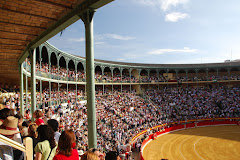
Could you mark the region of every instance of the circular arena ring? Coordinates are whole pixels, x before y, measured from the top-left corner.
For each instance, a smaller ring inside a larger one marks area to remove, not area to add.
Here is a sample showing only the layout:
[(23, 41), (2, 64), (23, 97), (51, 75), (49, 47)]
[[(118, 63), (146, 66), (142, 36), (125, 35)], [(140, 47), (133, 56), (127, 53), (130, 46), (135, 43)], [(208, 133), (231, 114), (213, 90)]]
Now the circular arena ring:
[(240, 160), (240, 132), (239, 117), (234, 120), (227, 119), (223, 120), (219, 119), (214, 121), (209, 119), (207, 121), (203, 120), (202, 121), (198, 120), (192, 121), (192, 123), (185, 121), (185, 123), (179, 123), (156, 133), (152, 134), (142, 143), (141, 154), (141, 159), (144, 160)]

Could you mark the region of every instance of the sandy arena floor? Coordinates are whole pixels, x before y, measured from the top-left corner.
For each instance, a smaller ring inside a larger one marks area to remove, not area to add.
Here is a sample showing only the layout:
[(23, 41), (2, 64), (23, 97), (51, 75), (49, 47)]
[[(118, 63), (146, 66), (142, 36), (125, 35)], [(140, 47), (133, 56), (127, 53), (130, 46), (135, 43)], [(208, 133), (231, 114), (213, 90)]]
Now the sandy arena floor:
[(151, 141), (144, 149), (143, 154), (144, 160), (159, 160), (163, 159), (174, 160), (240, 160), (240, 126), (235, 125), (225, 126), (218, 126), (202, 127), (178, 131), (163, 135), (159, 136), (156, 140)]

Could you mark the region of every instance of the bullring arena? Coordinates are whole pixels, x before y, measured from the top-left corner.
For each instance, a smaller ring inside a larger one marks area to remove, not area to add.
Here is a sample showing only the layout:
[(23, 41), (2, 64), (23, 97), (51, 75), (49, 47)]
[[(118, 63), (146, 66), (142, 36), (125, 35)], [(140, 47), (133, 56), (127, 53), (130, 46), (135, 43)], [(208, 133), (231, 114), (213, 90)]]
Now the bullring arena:
[(235, 160), (240, 159), (240, 127), (236, 125), (224, 125), (222, 126), (213, 126), (194, 128), (178, 131), (158, 136), (157, 138), (146, 145), (143, 151), (143, 156), (145, 160), (167, 159), (170, 160), (231, 160)]
[[(34, 158), (33, 149), (36, 153), (35, 158), (40, 160), (42, 155), (52, 158), (57, 155), (51, 156), (51, 152), (58, 142), (53, 136), (57, 133), (61, 134), (71, 130), (73, 137), (69, 142), (69, 151), (75, 151), (77, 160), (84, 154), (93, 153), (98, 160), (103, 160), (105, 155), (112, 152), (123, 160), (236, 160), (240, 160), (240, 61), (228, 61), (220, 63), (172, 64), (151, 64), (122, 62), (94, 59), (93, 16), (97, 9), (113, 1), (114, 0), (47, 0), (25, 1), (13, 0), (0, 2), (1, 7), (0, 52), (1, 57), (0, 70), (0, 115), (2, 123), (0, 131), (5, 130), (4, 134), (0, 133), (1, 153), (3, 144), (7, 146), (11, 159), (17, 155), (12, 152), (24, 153), (24, 159), (30, 160)], [(47, 40), (80, 19), (84, 22), (85, 38), (86, 57), (74, 55), (61, 50), (50, 44)], [(36, 129), (41, 126), (46, 129), (43, 135), (49, 130), (50, 139), (43, 139)], [(44, 141), (49, 145), (51, 137), (51, 148), (48, 147), (49, 154), (40, 150), (39, 144)], [(36, 128), (33, 134), (28, 133), (33, 121)], [(5, 126), (4, 122), (14, 120), (14, 126)], [(49, 120), (55, 122), (54, 128), (50, 128)], [(6, 135), (6, 131), (14, 130), (14, 134)], [(33, 146), (33, 139), (42, 141)], [(18, 134), (18, 141), (11, 139)], [(23, 154), (14, 159), (23, 158)]]

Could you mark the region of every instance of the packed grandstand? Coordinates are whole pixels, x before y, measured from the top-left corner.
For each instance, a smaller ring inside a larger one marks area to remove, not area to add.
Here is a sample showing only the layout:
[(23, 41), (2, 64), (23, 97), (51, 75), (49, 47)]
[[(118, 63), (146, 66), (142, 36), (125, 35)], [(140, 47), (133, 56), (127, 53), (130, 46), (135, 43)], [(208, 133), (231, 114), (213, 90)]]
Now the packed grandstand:
[[(155, 126), (177, 122), (190, 120), (214, 118), (227, 118), (240, 117), (240, 89), (239, 80), (240, 78), (239, 63), (204, 64), (200, 65), (196, 64), (194, 69), (191, 65), (183, 67), (180, 65), (159, 67), (155, 65), (148, 65), (130, 64), (126, 67), (126, 63), (97, 61), (95, 71), (96, 93), (95, 91), (96, 103), (97, 135), (97, 147), (101, 153), (106, 153), (110, 151), (117, 151), (123, 158), (132, 151), (138, 151), (144, 138), (153, 133), (170, 126), (149, 130), (139, 138), (133, 138), (139, 133)], [(38, 48), (39, 61), (36, 62), (37, 80), (37, 111), (43, 113), (36, 119), (42, 119), (44, 125), (51, 119), (57, 119), (59, 126), (57, 130), (60, 134), (65, 130), (73, 130), (75, 134), (77, 142), (77, 150), (81, 153), (88, 151), (88, 129), (85, 84), (85, 75), (84, 66), (71, 64), (61, 60), (63, 56), (59, 58), (46, 59), (44, 58), (56, 56), (55, 53), (47, 53), (44, 45), (41, 50)], [(7, 108), (15, 112), (13, 114), (20, 114), (20, 95), (18, 85), (1, 84), (1, 98), (2, 108)], [(24, 110), (23, 123), (18, 125), (21, 132), (21, 137), (28, 136), (27, 128), (31, 122), (31, 97), (28, 89), (28, 77), (30, 70), (30, 60), (27, 58), (24, 63), (26, 82), (24, 94)], [(72, 62), (77, 62), (73, 58)], [(136, 74), (132, 70), (137, 70)]]
[[(238, 6), (231, 3), (213, 3), (221, 13), (202, 2), (197, 2), (195, 7), (188, 0), (152, 0), (116, 1), (103, 13), (101, 8), (114, 0), (11, 0), (2, 0), (0, 4), (0, 132), (0, 160), (134, 160), (217, 159), (231, 160), (240, 159), (240, 61), (232, 58), (237, 58), (238, 48), (239, 18), (235, 16), (238, 10)], [(227, 57), (227, 48), (231, 48), (231, 60), (219, 63), (201, 63), (191, 64), (160, 64), (181, 58), (183, 63), (193, 62), (200, 59), (199, 55), (206, 59), (217, 61)], [(79, 48), (74, 52), (85, 57), (78, 56), (64, 52), (47, 42), (59, 33), (65, 41), (55, 45), (62, 45), (64, 50), (77, 44)], [(118, 60), (129, 61), (122, 62), (94, 59), (94, 51), (104, 59), (110, 58), (108, 52)], [(148, 62), (157, 64), (127, 63), (141, 58), (151, 59)], [(77, 29), (69, 34), (68, 29), (74, 22)], [(93, 17), (97, 14), (97, 26), (93, 25)], [(150, 8), (150, 13), (142, 12)], [(85, 54), (81, 53), (80, 49), (85, 49)], [(76, 24), (81, 20), (85, 24)], [(99, 50), (99, 46), (108, 48)], [(95, 35), (92, 30), (97, 30)], [(85, 42), (85, 48), (81, 45)], [(64, 39), (65, 34), (68, 39)]]

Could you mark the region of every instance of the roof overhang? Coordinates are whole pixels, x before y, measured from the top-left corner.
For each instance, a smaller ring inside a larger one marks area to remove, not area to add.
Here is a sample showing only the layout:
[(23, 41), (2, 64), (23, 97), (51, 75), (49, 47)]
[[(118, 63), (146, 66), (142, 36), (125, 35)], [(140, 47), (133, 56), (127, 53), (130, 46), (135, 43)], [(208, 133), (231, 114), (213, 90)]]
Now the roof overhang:
[(113, 1), (114, 0), (30, 0), (32, 1), (24, 0), (0, 0), (0, 82), (9, 84), (11, 83), (16, 85), (19, 81), (19, 67), (22, 62), (29, 56), (29, 51), (32, 50), (70, 25), (79, 20), (82, 13), (89, 9), (95, 10)]
[(55, 23), (48, 28), (42, 33), (29, 43), (23, 52), (18, 62), (20, 64), (29, 56), (29, 52), (28, 51), (33, 49), (37, 47), (41, 44), (57, 34), (61, 31), (66, 28), (80, 19), (80, 15), (89, 9), (93, 9), (95, 10), (115, 0), (85, 0), (67, 14), (61, 18)]

